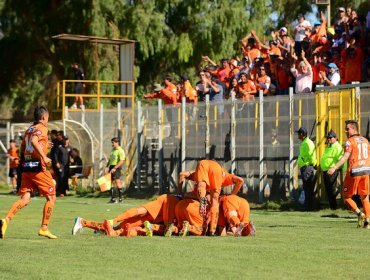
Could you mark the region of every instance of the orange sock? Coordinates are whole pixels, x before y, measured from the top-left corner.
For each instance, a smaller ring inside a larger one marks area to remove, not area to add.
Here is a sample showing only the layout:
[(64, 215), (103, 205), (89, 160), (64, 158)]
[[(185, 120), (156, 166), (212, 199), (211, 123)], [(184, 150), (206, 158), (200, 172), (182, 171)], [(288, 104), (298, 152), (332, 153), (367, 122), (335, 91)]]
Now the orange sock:
[(96, 222), (94, 221), (82, 220), (81, 224), (82, 224), (83, 227), (85, 227), (96, 230), (100, 231), (104, 231), (103, 223)]
[(7, 215), (6, 216), (7, 219), (9, 219), (9, 221), (15, 216), (17, 212), (25, 206), (24, 202), (22, 201), (24, 200), (19, 200), (15, 202), (10, 209)]
[(152, 228), (153, 232), (157, 235), (164, 235), (165, 226), (163, 225), (156, 224), (152, 224)]
[(48, 201), (47, 200), (44, 206), (43, 212), (42, 225), (43, 227), (47, 227), (49, 224), (52, 214), (54, 206), (54, 202)]
[(136, 216), (138, 215), (138, 211), (137, 208), (131, 208), (119, 215), (113, 219), (113, 225), (115, 225), (121, 223), (123, 221)]
[(237, 216), (233, 216), (229, 218), (229, 222), (232, 227), (235, 227), (239, 225), (240, 224), (240, 220)]
[(344, 198), (345, 205), (346, 203), (347, 205), (352, 211), (356, 212), (357, 207), (358, 208), (356, 203), (355, 202), (352, 198)]
[(363, 208), (365, 215), (366, 218), (369, 218), (370, 216), (370, 204), (369, 200), (362, 200)]

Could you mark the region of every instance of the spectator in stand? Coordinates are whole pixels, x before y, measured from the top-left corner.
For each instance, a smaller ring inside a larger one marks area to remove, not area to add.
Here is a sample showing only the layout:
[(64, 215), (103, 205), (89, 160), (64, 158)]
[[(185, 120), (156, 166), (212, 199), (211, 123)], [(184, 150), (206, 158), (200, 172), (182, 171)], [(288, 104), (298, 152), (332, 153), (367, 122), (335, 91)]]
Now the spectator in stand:
[(261, 57), (261, 53), (259, 44), (255, 36), (256, 36), (256, 34), (254, 30), (252, 30), (251, 33), (246, 35), (241, 41), (242, 47), (243, 47), (242, 51), (243, 57), (248, 56), (252, 62), (253, 61), (258, 57)]
[(346, 12), (344, 7), (340, 7), (338, 10), (338, 13), (336, 18), (334, 22), (334, 27), (338, 29), (342, 32), (346, 31), (345, 30), (345, 25), (348, 21), (350, 19), (346, 16)]
[(277, 86), (276, 95), (288, 95), (289, 93), (290, 79), (290, 67), (287, 61), (288, 60), (285, 60), (281, 57), (278, 58), (277, 71)]
[(206, 99), (206, 95), (209, 90), (208, 87), (209, 87), (208, 83), (208, 79), (205, 71), (200, 71), (199, 76), (200, 74), (200, 82), (199, 80), (196, 84), (195, 90), (196, 88), (198, 99), (198, 101), (205, 101)]
[(273, 39), (273, 40), (277, 40), (279, 49), (281, 50), (281, 55), (282, 57), (286, 57), (290, 52), (290, 47), (291, 39), (288, 35), (288, 31), (286, 27), (282, 27), (279, 31), (271, 34)]
[(229, 81), (231, 81), (234, 77), (238, 78), (239, 77), (239, 73), (240, 71), (238, 67), (238, 61), (234, 59), (231, 59), (229, 63), (230, 67), (229, 77)]
[(237, 87), (237, 97), (243, 99), (243, 101), (248, 101), (252, 99), (253, 99), (257, 92), (256, 86), (254, 82), (251, 80), (250, 75), (248, 75), (245, 73), (241, 73), (240, 78), (241, 78), (239, 83)]
[[(233, 92), (234, 93), (236, 98), (238, 95), (238, 79), (234, 78), (231, 81), (230, 86), (229, 86), (227, 94), (226, 93), (225, 99), (227, 99), (231, 98)], [(241, 77), (244, 72), (241, 72), (240, 77)]]
[(351, 15), (350, 13), (349, 21), (347, 23), (350, 29), (353, 30), (354, 30), (355, 27), (361, 27), (361, 24), (358, 18), (357, 12), (355, 10), (351, 10)]
[(218, 113), (218, 117), (223, 116), (224, 112), (224, 107), (223, 103), (224, 99), (224, 94), (223, 87), (220, 85), (218, 80), (216, 76), (212, 76), (210, 82), (209, 81), (208, 93), (210, 97), (210, 101), (212, 102), (216, 102), (217, 103)]
[(161, 88), (161, 86), (157, 84), (155, 86), (154, 91), (155, 92), (144, 95), (144, 98), (149, 99), (158, 98), (162, 99), (165, 105), (170, 105), (170, 104), (174, 105), (178, 104), (177, 99), (178, 99), (177, 92), (177, 87), (172, 82), (172, 78), (168, 75), (166, 75), (164, 79), (165, 88)]
[(197, 96), (196, 89), (195, 91), (190, 83), (188, 76), (185, 74), (184, 74), (180, 76), (180, 81), (181, 85), (179, 93), (179, 98), (178, 102), (182, 103), (182, 97), (185, 96), (186, 98), (186, 102), (189, 103), (197, 103)]
[[(217, 69), (213, 72), (210, 74), (216, 75), (219, 81), (224, 82), (227, 88), (229, 85), (229, 79), (228, 81), (230, 69), (228, 61), (225, 57), (221, 61), (221, 67), (217, 67)], [(218, 65), (207, 56), (202, 56), (203, 60), (210, 63), (214, 66), (216, 66)]]
[(8, 176), (11, 178), (12, 190), (9, 192), (14, 195), (17, 191), (17, 170), (19, 163), (19, 149), (16, 144), (16, 140), (12, 139), (10, 141), (10, 146), (7, 152), (7, 157), (9, 160), (9, 172)]
[(326, 60), (326, 55), (323, 54), (321, 55), (320, 56), (315, 54), (316, 55), (313, 55), (312, 70), (313, 74), (312, 89), (314, 91), (316, 91), (316, 87), (318, 84), (322, 84), (321, 78), (320, 76), (320, 72), (324, 72), (325, 73), (327, 65)]
[(331, 63), (327, 65), (328, 71), (328, 73), (324, 72), (326, 71), (321, 71), (319, 72), (320, 80), (320, 84), (322, 84), (326, 86), (335, 86), (339, 85), (340, 81), (340, 77), (339, 70), (336, 64), (335, 63)]
[(361, 70), (362, 62), (364, 58), (363, 52), (361, 48), (351, 45), (347, 48), (343, 50), (341, 54), (343, 63), (344, 65), (345, 72), (344, 73), (344, 77), (345, 83), (360, 82), (361, 80)]
[(296, 64), (297, 56), (293, 57), (295, 61), (293, 63), (291, 68), (291, 72), (296, 79), (295, 86), (295, 93), (307, 93), (311, 92), (312, 88), (312, 83), (313, 77), (312, 68), (311, 66), (305, 57), (305, 54), (303, 50), (301, 53), (302, 60), (301, 60), (298, 65), (298, 69), (296, 69), (295, 62)]
[(251, 63), (248, 57), (244, 57), (241, 62), (242, 62), (242, 67), (238, 70), (240, 70), (239, 75), (240, 78), (240, 74), (244, 72), (244, 73), (249, 74), (251, 70), (250, 63)]
[(309, 30), (311, 29), (311, 25), (309, 21), (305, 20), (305, 19), (304, 15), (300, 14), (297, 17), (298, 23), (295, 27), (294, 29), (295, 45), (294, 44), (295, 53), (299, 56), (300, 56), (302, 48), (302, 42), (307, 35), (306, 33), (307, 29)]
[(261, 66), (258, 70), (258, 71), (255, 82), (257, 91), (257, 95), (261, 89), (263, 91), (263, 95), (270, 95), (270, 91), (269, 91), (271, 83), (271, 78), (266, 74), (266, 70), (264, 66)]

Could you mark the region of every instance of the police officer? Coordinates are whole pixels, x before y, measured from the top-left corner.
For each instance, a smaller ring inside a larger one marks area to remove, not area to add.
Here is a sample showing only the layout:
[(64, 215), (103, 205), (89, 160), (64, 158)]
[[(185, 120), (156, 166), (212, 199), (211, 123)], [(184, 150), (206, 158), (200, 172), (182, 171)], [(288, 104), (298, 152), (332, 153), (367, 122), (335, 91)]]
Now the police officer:
[(313, 210), (313, 205), (314, 191), (316, 180), (316, 176), (315, 167), (317, 162), (316, 157), (315, 145), (312, 140), (307, 137), (307, 131), (305, 127), (301, 127), (295, 132), (298, 133), (298, 138), (302, 141), (300, 145), (298, 158), (297, 162), (300, 169), (302, 182), (303, 182), (303, 190), (305, 195), (304, 208), (305, 211), (309, 211)]
[(327, 196), (330, 208), (333, 210), (337, 209), (336, 194), (335, 196), (336, 183), (338, 175), (338, 169), (331, 175), (326, 172), (337, 163), (344, 154), (344, 151), (342, 145), (341, 146), (337, 140), (336, 133), (332, 130), (330, 130), (327, 135), (327, 140), (328, 144), (324, 151), (324, 153), (320, 161), (320, 166), (323, 172), (323, 178), (325, 186)]

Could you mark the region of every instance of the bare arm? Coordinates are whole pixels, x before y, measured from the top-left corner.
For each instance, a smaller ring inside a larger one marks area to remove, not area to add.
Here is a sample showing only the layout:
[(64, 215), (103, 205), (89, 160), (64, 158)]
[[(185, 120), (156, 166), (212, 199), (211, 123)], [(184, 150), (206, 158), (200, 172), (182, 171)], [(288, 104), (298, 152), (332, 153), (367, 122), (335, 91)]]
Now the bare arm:
[(31, 139), (31, 142), (35, 150), (39, 155), (41, 159), (42, 160), (43, 160), (46, 165), (50, 163), (51, 161), (51, 159), (45, 155), (38, 141), (38, 137), (35, 135), (33, 135)]
[(232, 182), (233, 180), (234, 186), (233, 190), (231, 194), (237, 195), (235, 194), (237, 194), (244, 183), (244, 182), (243, 178), (239, 177), (240, 176), (233, 175)]
[(329, 169), (327, 173), (330, 175), (331, 175), (341, 166), (347, 161), (350, 155), (350, 152), (345, 152), (343, 156), (333, 167)]

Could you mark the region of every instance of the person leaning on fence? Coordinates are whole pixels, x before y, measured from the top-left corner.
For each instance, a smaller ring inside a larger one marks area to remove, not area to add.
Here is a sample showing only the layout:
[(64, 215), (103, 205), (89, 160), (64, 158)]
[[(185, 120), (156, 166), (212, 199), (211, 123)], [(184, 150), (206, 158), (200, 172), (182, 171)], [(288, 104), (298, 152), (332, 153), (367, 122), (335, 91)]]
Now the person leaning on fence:
[(298, 133), (298, 138), (302, 141), (299, 148), (299, 153), (297, 163), (300, 170), (303, 186), (304, 196), (305, 194), (304, 209), (302, 210), (309, 211), (313, 210), (314, 191), (316, 180), (316, 176), (315, 167), (317, 162), (316, 157), (315, 145), (311, 139), (307, 135), (307, 131), (305, 127), (301, 127), (295, 132)]
[[(122, 202), (122, 198), (123, 188), (122, 182), (120, 178), (121, 174), (122, 166), (124, 164), (125, 158), (125, 153), (122, 147), (120, 147), (120, 141), (118, 137), (115, 137), (111, 139), (113, 149), (112, 150), (110, 154), (109, 160), (105, 169), (105, 174), (111, 173), (112, 178), (112, 182), (114, 182), (118, 192), (119, 200), (120, 204)], [(111, 191), (111, 200), (107, 203), (116, 203), (117, 201), (115, 200), (114, 191), (115, 187), (112, 186)]]
[[(357, 227), (362, 227), (370, 229), (369, 221), (370, 217), (369, 188), (370, 160), (369, 154), (370, 148), (368, 140), (359, 134), (358, 122), (354, 120), (347, 120), (345, 129), (348, 139), (345, 144), (345, 149), (343, 157), (331, 168), (326, 172), (330, 175), (333, 175), (337, 169), (343, 165), (347, 160), (347, 172), (343, 184), (343, 189), (344, 201), (349, 208), (357, 214), (358, 218), (358, 222)], [(351, 197), (356, 194), (360, 196), (364, 211), (364, 213), (361, 212), (356, 203)]]
[(327, 196), (330, 208), (333, 210), (337, 209), (336, 192), (336, 188), (337, 178), (339, 173), (337, 169), (332, 175), (328, 174), (328, 170), (336, 164), (344, 154), (343, 148), (342, 147), (337, 140), (336, 133), (332, 130), (330, 130), (327, 135), (327, 140), (328, 144), (324, 151), (323, 155), (320, 161), (320, 166), (323, 172), (323, 178), (325, 186)]
[(58, 238), (48, 230), (48, 226), (51, 219), (56, 198), (55, 191), (55, 185), (51, 175), (47, 168), (47, 166), (51, 163), (51, 159), (46, 156), (49, 144), (47, 124), (49, 119), (49, 112), (45, 107), (41, 106), (35, 108), (34, 115), (34, 122), (26, 131), (23, 138), (20, 151), (21, 162), (23, 162), (22, 182), (19, 192), (21, 198), (13, 204), (5, 218), (0, 220), (0, 238), (4, 240), (5, 232), (10, 221), (23, 207), (27, 206), (30, 201), (31, 193), (34, 193), (37, 188), (40, 194), (46, 198), (46, 202), (44, 206), (41, 226), (38, 232), (38, 235), (52, 239)]

